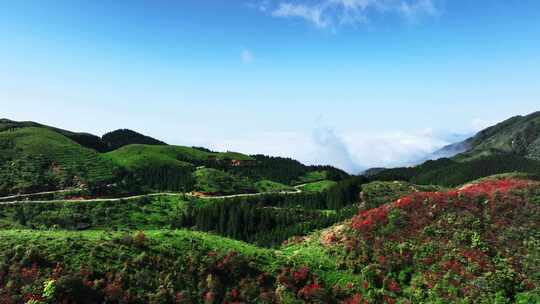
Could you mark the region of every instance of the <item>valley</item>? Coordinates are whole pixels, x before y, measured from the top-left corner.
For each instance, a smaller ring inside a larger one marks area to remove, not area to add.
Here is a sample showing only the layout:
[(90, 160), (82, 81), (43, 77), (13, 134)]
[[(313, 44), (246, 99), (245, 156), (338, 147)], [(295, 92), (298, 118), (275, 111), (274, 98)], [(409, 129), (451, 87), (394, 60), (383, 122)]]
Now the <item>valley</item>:
[(462, 153), (411, 167), (372, 170), (368, 176), (350, 174), (330, 166), (307, 166), (292, 159), (234, 152), (219, 152), (199, 147), (174, 146), (130, 130), (123, 129), (100, 136), (68, 131), (31, 122), (0, 121), (0, 304), (95, 303), (516, 303), (538, 303), (540, 296), (540, 163), (535, 154), (540, 133), (536, 112), (528, 116), (513, 118), (479, 133), (467, 141), (468, 149)]

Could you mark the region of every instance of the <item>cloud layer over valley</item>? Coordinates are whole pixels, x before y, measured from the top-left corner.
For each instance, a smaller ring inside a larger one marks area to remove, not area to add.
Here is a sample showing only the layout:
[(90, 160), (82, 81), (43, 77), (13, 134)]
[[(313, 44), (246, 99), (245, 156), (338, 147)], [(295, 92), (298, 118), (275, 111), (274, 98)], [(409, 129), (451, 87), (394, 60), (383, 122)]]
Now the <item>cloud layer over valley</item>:
[(408, 132), (402, 131), (365, 132), (358, 131), (354, 132), (339, 132), (328, 126), (318, 123), (313, 129), (311, 133), (285, 132), (277, 133), (266, 133), (259, 136), (249, 136), (241, 138), (232, 138), (220, 139), (219, 142), (207, 141), (197, 142), (198, 145), (204, 145), (214, 149), (223, 151), (227, 150), (240, 151), (251, 154), (264, 154), (276, 156), (290, 157), (298, 160), (306, 164), (331, 165), (353, 173), (359, 173), (366, 169), (374, 167), (391, 167), (411, 165), (427, 157), (435, 151), (449, 144), (466, 139), (470, 134), (459, 134), (438, 132), (428, 129)]

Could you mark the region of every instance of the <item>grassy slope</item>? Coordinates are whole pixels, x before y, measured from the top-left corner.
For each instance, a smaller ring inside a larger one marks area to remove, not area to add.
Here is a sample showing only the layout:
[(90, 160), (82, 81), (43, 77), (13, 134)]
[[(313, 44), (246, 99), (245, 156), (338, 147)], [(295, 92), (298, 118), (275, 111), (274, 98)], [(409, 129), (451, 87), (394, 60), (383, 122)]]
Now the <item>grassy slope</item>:
[(25, 121), (27, 122), (19, 122), (13, 121), (6, 119), (0, 119), (0, 132), (17, 129), (30, 127), (37, 128), (43, 128), (63, 135), (69, 138), (83, 146), (92, 149), (103, 152), (107, 149), (106, 145), (100, 137), (87, 133), (79, 133), (48, 126), (33, 122)]
[(209, 160), (209, 158), (214, 157), (219, 160), (227, 158), (241, 160), (252, 160), (251, 157), (239, 153), (231, 152), (218, 153), (208, 152), (193, 148), (181, 146), (166, 146), (144, 145), (135, 144), (137, 145), (128, 145), (106, 154), (111, 159), (123, 166), (129, 167), (136, 166), (140, 163), (149, 161), (154, 162), (182, 163), (191, 162), (204, 162)]
[(327, 173), (328, 172), (319, 170), (317, 171), (312, 171), (307, 173), (299, 178), (296, 182), (296, 184), (300, 184), (309, 183), (315, 182), (323, 180), (327, 178)]
[(165, 165), (176, 166), (191, 166), (189, 162), (182, 161), (178, 159), (179, 155), (186, 156), (186, 158), (202, 159), (204, 156), (203, 152), (197, 150), (193, 150), (189, 148), (168, 146), (138, 145), (130, 145), (118, 149), (114, 151), (106, 153), (105, 156), (120, 166), (130, 169), (136, 169), (151, 166), (161, 166)]
[(313, 182), (302, 185), (299, 189), (306, 192), (319, 192), (324, 191), (328, 189), (337, 184), (337, 182), (328, 180), (323, 180), (321, 181)]
[(268, 180), (262, 180), (255, 183), (255, 187), (258, 192), (284, 192), (295, 191), (294, 187), (289, 186), (276, 182)]
[(30, 127), (4, 131), (0, 133), (0, 152), (1, 180), (4, 186), (0, 191), (4, 193), (11, 193), (57, 189), (64, 188), (76, 184), (78, 179), (84, 183), (96, 184), (108, 181), (113, 177), (113, 165), (96, 151), (83, 147), (66, 137), (48, 129)]

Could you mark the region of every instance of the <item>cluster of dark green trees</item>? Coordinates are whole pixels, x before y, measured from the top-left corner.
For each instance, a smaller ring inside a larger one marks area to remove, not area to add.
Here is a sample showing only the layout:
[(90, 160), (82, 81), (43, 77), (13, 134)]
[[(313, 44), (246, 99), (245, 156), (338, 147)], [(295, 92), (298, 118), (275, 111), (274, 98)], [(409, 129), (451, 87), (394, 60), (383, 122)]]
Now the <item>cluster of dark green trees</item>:
[[(327, 227), (333, 224), (351, 217), (357, 213), (357, 208), (353, 206), (348, 206), (339, 210), (323, 210), (312, 208), (321, 197), (313, 197), (309, 198), (298, 195), (287, 195), (276, 203), (284, 206), (278, 207), (275, 202), (268, 197), (263, 200), (241, 199), (228, 199), (201, 207), (190, 206), (178, 219), (175, 226), (179, 228), (193, 227), (199, 230), (213, 232), (225, 236), (253, 243), (262, 246), (270, 247), (279, 245), (284, 241), (293, 236), (304, 235), (314, 230)], [(297, 204), (304, 202), (309, 202), (313, 199), (310, 206), (306, 207)]]
[(127, 145), (134, 144), (157, 145), (166, 145), (166, 143), (156, 139), (139, 133), (128, 129), (120, 129), (104, 134), (101, 139), (106, 144), (108, 152)]
[(330, 166), (307, 166), (291, 158), (275, 157), (263, 155), (254, 155), (256, 166), (230, 166), (226, 168), (221, 168), (231, 173), (250, 178), (254, 180), (260, 180), (265, 179), (274, 181), (289, 185), (297, 184), (301, 183), (300, 178), (310, 172), (317, 171), (326, 171), (326, 179), (338, 181), (348, 177), (349, 175), (343, 171)]
[(162, 166), (148, 166), (139, 168), (131, 171), (119, 170), (118, 174), (120, 183), (117, 184), (115, 191), (118, 193), (130, 193), (169, 192), (189, 192), (193, 190), (196, 182), (193, 175), (194, 167), (190, 166), (174, 166), (164, 165)]
[(433, 161), (429, 161), (421, 165), (415, 167), (411, 167), (388, 169), (381, 172), (372, 177), (373, 180), (399, 180), (408, 181), (415, 184), (432, 184), (444, 186), (457, 186), (479, 178), (496, 174), (512, 172), (516, 172), (529, 173), (535, 175), (540, 175), (540, 161), (535, 160), (512, 154), (503, 154), (484, 157), (474, 160), (464, 162), (460, 162), (445, 158)]
[(292, 236), (305, 235), (314, 230), (324, 228), (351, 217), (357, 213), (356, 203), (358, 202), (362, 184), (368, 181), (362, 177), (354, 177), (342, 181), (326, 192), (316, 193), (281, 194), (272, 194), (248, 197), (240, 197), (225, 199), (198, 207), (192, 203), (186, 209), (176, 220), (177, 227), (194, 227), (198, 230), (214, 232), (221, 235), (269, 247), (278, 245)]

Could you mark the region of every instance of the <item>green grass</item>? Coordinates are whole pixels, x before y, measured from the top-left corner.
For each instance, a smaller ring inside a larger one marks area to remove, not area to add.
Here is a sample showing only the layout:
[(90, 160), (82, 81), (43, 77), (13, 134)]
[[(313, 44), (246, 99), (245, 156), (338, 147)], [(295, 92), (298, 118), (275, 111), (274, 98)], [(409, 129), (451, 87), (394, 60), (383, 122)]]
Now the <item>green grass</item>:
[(323, 181), (319, 181), (305, 184), (298, 188), (299, 189), (306, 192), (321, 192), (326, 190), (337, 184), (337, 182), (328, 180), (321, 180)]
[(81, 184), (95, 184), (104, 183), (113, 179), (114, 175), (114, 166), (111, 162), (95, 151), (81, 146), (70, 139), (58, 133), (45, 128), (28, 127), (0, 132), (0, 193), (4, 194), (15, 193), (24, 193), (60, 189)]
[(266, 193), (267, 192), (286, 192), (295, 191), (294, 187), (289, 186), (276, 182), (268, 180), (263, 180), (259, 181), (254, 184), (257, 191)]
[[(206, 152), (186, 147), (166, 146), (144, 145), (129, 145), (111, 152), (104, 154), (110, 159), (120, 166), (132, 169), (149, 166), (160, 166), (164, 165), (185, 166), (191, 166), (188, 160), (206, 160), (207, 158)], [(186, 159), (184, 161), (179, 159)]]
[(323, 180), (327, 178), (327, 172), (323, 170), (318, 170), (320, 171), (311, 171), (302, 176), (298, 178), (298, 181), (296, 181), (296, 184), (301, 184), (314, 182)]
[(219, 153), (208, 152), (189, 147), (179, 146), (168, 146), (140, 145), (128, 145), (106, 154), (111, 159), (120, 165), (128, 168), (151, 162), (158, 164), (167, 164), (188, 165), (188, 163), (197, 163), (206, 162), (210, 159), (215, 158), (219, 160), (227, 159), (252, 160), (251, 157), (238, 153), (231, 152)]

